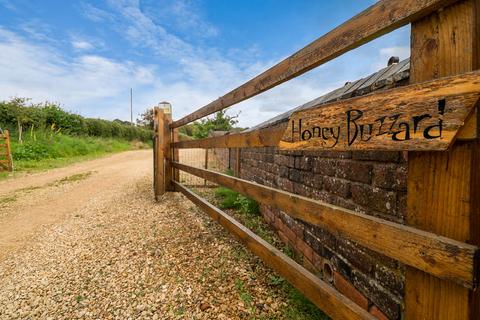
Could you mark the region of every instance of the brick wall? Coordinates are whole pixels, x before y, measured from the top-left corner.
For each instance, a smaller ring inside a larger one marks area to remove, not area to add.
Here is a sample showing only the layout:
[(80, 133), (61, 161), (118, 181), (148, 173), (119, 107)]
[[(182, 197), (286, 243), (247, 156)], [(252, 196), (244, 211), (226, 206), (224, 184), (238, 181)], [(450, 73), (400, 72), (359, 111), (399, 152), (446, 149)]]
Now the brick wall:
[[(241, 160), (241, 177), (262, 184), (316, 199), (367, 214), (402, 223), (406, 213), (406, 187), (407, 165), (406, 154), (395, 152), (318, 152), (280, 151), (273, 148), (242, 149)], [(283, 212), (266, 206), (262, 206), (262, 213), (265, 219), (278, 233), (281, 239), (292, 247), (303, 259), (303, 265), (333, 285), (340, 291), (361, 306), (380, 318), (397, 319), (401, 318), (404, 292), (404, 267), (397, 262), (359, 245), (350, 240), (331, 233), (323, 229), (292, 218)], [(230, 166), (235, 167), (236, 157), (230, 156)]]
[(215, 162), (216, 160), (216, 170), (223, 173), (224, 172), (228, 169), (230, 164), (229, 159), (231, 151), (227, 148), (212, 148), (214, 149), (209, 149), (210, 153), (210, 154), (214, 159)]

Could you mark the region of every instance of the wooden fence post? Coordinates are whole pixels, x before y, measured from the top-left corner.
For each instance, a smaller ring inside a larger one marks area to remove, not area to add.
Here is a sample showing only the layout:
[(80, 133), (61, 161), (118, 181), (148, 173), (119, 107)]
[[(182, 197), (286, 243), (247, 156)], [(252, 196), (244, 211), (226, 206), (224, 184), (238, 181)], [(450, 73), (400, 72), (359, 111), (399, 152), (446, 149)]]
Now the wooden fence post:
[[(208, 156), (209, 149), (207, 147), (205, 150), (205, 159), (204, 168), (207, 169), (208, 169), (209, 154)], [(205, 188), (207, 184), (207, 180), (205, 179), (204, 179), (204, 186)]]
[[(179, 149), (177, 148), (172, 147), (173, 151), (173, 161), (175, 162), (179, 162)], [(180, 180), (180, 174), (178, 169), (174, 168), (173, 171), (173, 176), (175, 181), (179, 182)], [(173, 129), (173, 142), (177, 142), (179, 141), (178, 128), (174, 128), (176, 129)]]
[[(477, 136), (478, 125), (476, 121), (470, 126), (473, 134), (462, 133), (461, 137), (470, 136), (471, 141), (457, 141), (448, 152), (409, 152), (408, 157), (407, 224), (425, 230), (458, 240), (479, 245), (480, 189), (480, 151)], [(474, 70), (479, 68), (479, 18), (480, 0), (464, 0), (455, 4), (412, 24), (410, 83), (414, 83)], [(406, 271), (405, 296), (405, 319), (457, 319), (461, 320), (472, 319), (479, 319), (478, 291), (474, 292), (447, 280), (441, 280), (416, 269), (408, 267)]]
[(155, 133), (154, 148), (154, 184), (155, 198), (158, 202), (160, 196), (165, 193), (164, 174), (164, 142), (165, 138), (164, 129), (164, 113), (162, 109), (155, 107), (154, 110), (154, 125)]
[(241, 148), (236, 148), (236, 154), (235, 171), (235, 175), (236, 177), (240, 177), (241, 167)]
[(163, 144), (165, 161), (165, 168), (164, 187), (165, 191), (174, 191), (174, 187), (172, 182), (173, 178), (173, 168), (172, 166), (173, 150), (171, 146), (173, 139), (173, 129), (170, 127), (173, 121), (171, 112), (165, 113), (164, 111), (164, 128), (163, 126), (164, 138)]
[(5, 130), (4, 134), (5, 136), (6, 151), (6, 155), (8, 162), (8, 171), (12, 172), (13, 170), (13, 161), (11, 152), (10, 137), (9, 130)]

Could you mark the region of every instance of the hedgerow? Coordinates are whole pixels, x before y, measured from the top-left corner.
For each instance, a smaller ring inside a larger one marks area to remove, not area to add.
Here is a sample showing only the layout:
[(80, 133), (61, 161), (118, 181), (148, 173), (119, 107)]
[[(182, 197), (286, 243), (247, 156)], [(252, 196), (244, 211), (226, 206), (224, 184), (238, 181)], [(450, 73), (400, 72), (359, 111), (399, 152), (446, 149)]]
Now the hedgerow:
[(4, 101), (0, 102), (0, 127), (4, 129), (8, 129), (13, 133), (19, 133), (20, 131), (49, 129), (55, 127), (57, 131), (70, 135), (87, 136), (91, 136), (107, 138), (118, 138), (128, 140), (133, 140), (150, 141), (152, 137), (152, 131), (146, 127), (133, 126), (129, 123), (118, 120), (111, 121), (99, 119), (85, 118), (79, 115), (63, 110), (58, 104), (47, 102), (40, 104), (28, 104), (29, 100), (24, 98), (14, 98), (8, 101)]

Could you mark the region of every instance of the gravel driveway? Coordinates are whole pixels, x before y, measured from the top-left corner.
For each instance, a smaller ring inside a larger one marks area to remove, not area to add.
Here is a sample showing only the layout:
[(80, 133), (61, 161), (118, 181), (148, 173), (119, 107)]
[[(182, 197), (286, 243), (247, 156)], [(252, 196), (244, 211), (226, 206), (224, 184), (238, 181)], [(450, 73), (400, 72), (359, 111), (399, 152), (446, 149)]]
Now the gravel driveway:
[[(160, 203), (153, 202), (151, 183), (151, 156), (149, 151), (116, 155), (110, 158), (73, 166), (74, 170), (63, 169), (54, 171), (53, 178), (48, 178), (48, 173), (36, 175), (42, 181), (35, 184), (35, 176), (21, 183), (17, 181), (2, 182), (0, 188), (14, 182), (18, 185), (0, 194), (0, 249), (0, 319), (254, 319), (276, 319), (281, 316), (280, 310), (285, 307), (280, 290), (268, 283), (273, 274), (256, 258), (251, 255), (234, 239), (181, 195), (174, 193), (166, 194)], [(11, 228), (10, 222), (15, 222), (20, 229), (16, 231)], [(38, 216), (43, 214), (50, 218), (44, 219)], [(4, 237), (7, 228), (9, 236)]]

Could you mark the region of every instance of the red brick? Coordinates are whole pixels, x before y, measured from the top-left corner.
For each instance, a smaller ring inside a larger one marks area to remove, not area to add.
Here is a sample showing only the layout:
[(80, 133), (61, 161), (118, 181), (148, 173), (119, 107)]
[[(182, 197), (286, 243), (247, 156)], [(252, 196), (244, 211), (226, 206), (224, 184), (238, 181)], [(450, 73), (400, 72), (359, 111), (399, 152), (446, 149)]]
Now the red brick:
[(377, 306), (373, 305), (370, 309), (369, 312), (375, 317), (380, 320), (389, 320), (389, 319)]
[(333, 176), (335, 175), (336, 165), (336, 160), (327, 159), (315, 157), (313, 161), (313, 172), (316, 173), (327, 176)]
[(278, 233), (280, 239), (283, 243), (288, 244), (289, 242), (288, 238), (286, 236), (283, 232), (279, 230)]
[(282, 229), (287, 237), (290, 239), (291, 243), (295, 244), (297, 241), (297, 237), (296, 235), (287, 225), (283, 224), (283, 229)]
[(401, 166), (397, 164), (375, 164), (373, 171), (373, 179), (372, 184), (373, 186), (388, 189), (400, 190), (405, 191), (406, 189), (407, 168), (405, 164)]
[(298, 238), (297, 237), (296, 246), (298, 249), (303, 255), (305, 257), (311, 261), (313, 261), (313, 251), (311, 247), (305, 242), (302, 240)]
[(296, 235), (298, 237), (302, 239), (303, 239), (304, 235), (304, 229), (303, 225), (299, 223), (295, 223), (292, 228), (292, 229)]
[(391, 215), (396, 215), (396, 193), (387, 191), (383, 189), (375, 188), (367, 185), (361, 184), (352, 184), (350, 189), (351, 191), (352, 200), (356, 203), (370, 209)]
[(350, 185), (349, 181), (337, 178), (331, 177), (323, 177), (323, 181), (324, 189), (329, 192), (344, 198), (348, 198), (350, 193)]
[(334, 280), (334, 284), (338, 291), (354, 302), (362, 308), (368, 310), (369, 303), (367, 298), (361, 293), (349, 282), (341, 275), (335, 271), (333, 272)]
[(277, 216), (275, 216), (274, 219), (274, 226), (276, 230), (281, 231), (283, 223), (279, 217)]
[(313, 263), (316, 269), (321, 270), (322, 270), (323, 266), (323, 258), (319, 255), (315, 253), (313, 255)]

